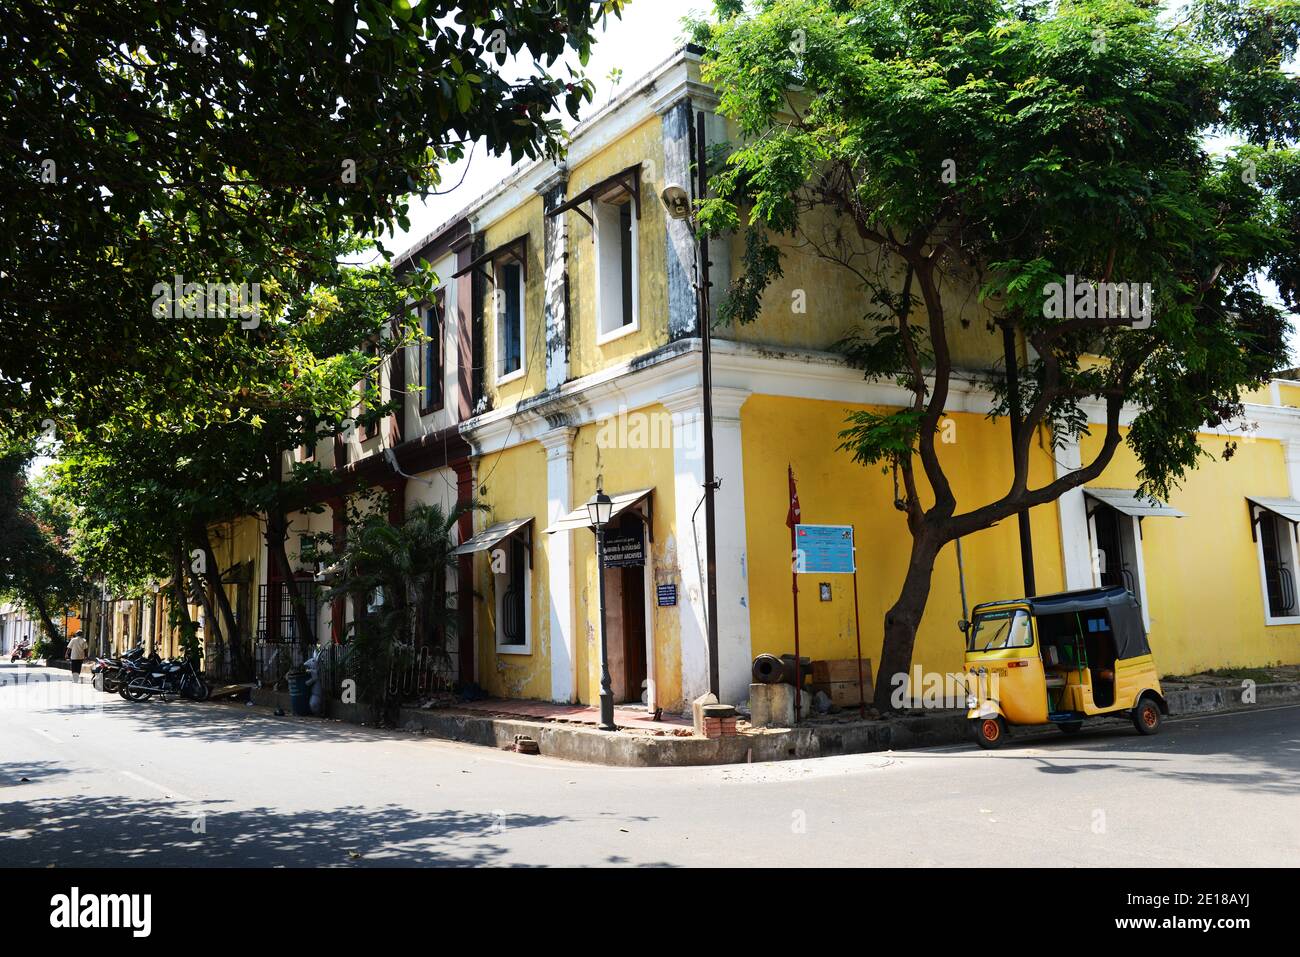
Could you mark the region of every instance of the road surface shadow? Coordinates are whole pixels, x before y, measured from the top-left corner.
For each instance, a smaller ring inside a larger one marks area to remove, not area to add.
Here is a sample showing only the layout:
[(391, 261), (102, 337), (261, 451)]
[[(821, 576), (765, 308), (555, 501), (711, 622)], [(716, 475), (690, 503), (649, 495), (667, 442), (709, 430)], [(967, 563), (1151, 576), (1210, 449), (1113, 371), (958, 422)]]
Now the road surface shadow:
[(191, 804), (144, 801), (114, 797), (73, 797), (0, 805), (0, 867), (82, 866), (231, 867), (483, 866), (497, 864), (506, 852), (499, 839), (515, 829), (554, 826), (568, 818), (513, 813), (505, 816), (450, 810), (421, 812), (395, 805), (286, 812), (265, 807), (223, 810), (224, 800)]
[[(1140, 736), (1128, 724), (1099, 724), (1067, 737), (1054, 731), (1026, 730), (1014, 732), (1002, 749), (989, 756), (999, 760), (1024, 760), (1037, 762), (1043, 774), (1070, 775), (1112, 770), (1192, 783), (1219, 785), (1290, 796), (1300, 792), (1300, 707), (1290, 708), (1269, 708), (1167, 719), (1156, 736)], [(1222, 761), (1221, 770), (1172, 770), (1163, 755), (1198, 756)], [(974, 759), (982, 756), (973, 745), (968, 753)]]
[[(49, 761), (6, 761), (0, 764), (0, 789), (18, 788), (57, 775), (69, 773), (69, 769), (55, 762)], [(14, 794), (13, 798), (20, 798), (20, 795)], [(10, 794), (6, 793), (4, 797), (9, 798)]]

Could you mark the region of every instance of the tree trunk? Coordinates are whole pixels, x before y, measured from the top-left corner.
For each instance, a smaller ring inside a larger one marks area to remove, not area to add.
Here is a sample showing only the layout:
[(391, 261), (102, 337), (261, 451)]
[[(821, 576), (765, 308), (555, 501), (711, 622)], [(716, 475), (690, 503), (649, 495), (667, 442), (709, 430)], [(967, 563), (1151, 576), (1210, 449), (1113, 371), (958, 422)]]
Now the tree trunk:
[(943, 542), (932, 529), (920, 528), (914, 538), (906, 575), (898, 599), (886, 614), (884, 622), (884, 638), (874, 694), (874, 706), (881, 712), (897, 710), (896, 695), (900, 697), (908, 679), (916, 635), (929, 597), (933, 567)]
[(220, 567), (214, 554), (206, 527), (196, 530), (195, 535), (203, 551), (205, 562), (205, 570), (204, 575), (211, 589), (224, 626), (229, 663), (233, 674), (243, 675), (244, 660), (242, 640), (229, 598), (224, 589), (221, 579)]
[(36, 610), (43, 629), (49, 639), (53, 642), (57, 642), (61, 637), (57, 628), (47, 610), (43, 597), (38, 593), (32, 593), (31, 598), (32, 603)]
[[(186, 579), (183, 544), (178, 541), (175, 546), (173, 560), (173, 612), (169, 616), (181, 629), (183, 634), (188, 633), (192, 624), (188, 609), (189, 601), (185, 583)], [(169, 620), (169, 627), (174, 623)]]
[[(287, 589), (290, 603), (300, 639), (310, 645), (315, 645), (315, 627), (307, 612), (306, 604), (295, 580), (287, 555), (286, 542), (288, 531), (288, 523), (283, 513), (276, 509), (268, 512), (266, 528), (266, 539), (268, 547), (268, 553), (280, 569), (283, 586)], [(268, 609), (268, 614), (276, 613), (279, 609)]]

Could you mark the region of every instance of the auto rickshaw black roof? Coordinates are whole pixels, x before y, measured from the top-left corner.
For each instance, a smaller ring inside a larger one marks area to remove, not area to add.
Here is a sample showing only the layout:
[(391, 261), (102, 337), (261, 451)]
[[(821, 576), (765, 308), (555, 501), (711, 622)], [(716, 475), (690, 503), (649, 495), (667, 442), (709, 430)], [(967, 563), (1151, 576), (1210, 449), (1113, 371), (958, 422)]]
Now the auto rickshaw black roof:
[(1134, 596), (1123, 585), (1063, 592), (1042, 596), (986, 602), (975, 606), (971, 614), (996, 607), (1021, 604), (1028, 605), (1033, 616), (1077, 613), (1103, 610), (1107, 612), (1116, 647), (1116, 658), (1125, 659), (1150, 654), (1140, 607)]

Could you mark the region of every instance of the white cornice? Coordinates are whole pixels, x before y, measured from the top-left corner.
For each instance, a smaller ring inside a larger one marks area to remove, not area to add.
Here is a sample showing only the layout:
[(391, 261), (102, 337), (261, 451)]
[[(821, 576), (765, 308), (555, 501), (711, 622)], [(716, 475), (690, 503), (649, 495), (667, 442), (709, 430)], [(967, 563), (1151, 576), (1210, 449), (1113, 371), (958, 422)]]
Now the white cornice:
[[(699, 339), (677, 340), (648, 355), (617, 364), (511, 406), (482, 414), (462, 423), (461, 432), (480, 454), (535, 440), (555, 429), (596, 423), (618, 413), (660, 403), (677, 415), (699, 408), (701, 360)], [(912, 403), (912, 392), (891, 382), (869, 382), (834, 353), (760, 346), (728, 340), (713, 341), (713, 365), (715, 416), (734, 419), (751, 393), (864, 405), (902, 407)], [(1253, 437), (1300, 443), (1300, 409), (1247, 404), (1245, 418), (1260, 425)], [(975, 376), (954, 373), (946, 411), (987, 415), (993, 410), (995, 397)], [(1105, 424), (1105, 406), (1098, 401), (1081, 404), (1091, 425)], [(1242, 438), (1241, 428), (1230, 425), (1200, 429), (1203, 434)], [(1130, 406), (1121, 415), (1121, 424), (1129, 425), (1138, 411)]]

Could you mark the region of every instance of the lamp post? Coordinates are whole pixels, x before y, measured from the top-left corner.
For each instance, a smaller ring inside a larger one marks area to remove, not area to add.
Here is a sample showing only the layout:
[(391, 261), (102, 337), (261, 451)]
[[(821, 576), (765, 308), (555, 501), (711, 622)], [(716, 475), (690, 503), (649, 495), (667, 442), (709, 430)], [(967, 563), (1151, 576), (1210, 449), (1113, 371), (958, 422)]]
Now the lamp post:
[[(719, 644), (717, 614), (717, 578), (715, 493), (721, 484), (714, 472), (712, 381), (709, 253), (708, 236), (697, 229), (692, 214), (690, 194), (681, 184), (669, 183), (662, 192), (661, 199), (671, 219), (685, 222), (694, 241), (696, 302), (701, 348), (702, 371), (701, 380), (703, 431), (705, 538), (705, 592), (707, 643), (710, 692), (720, 697)], [(702, 199), (707, 195), (707, 146), (705, 113), (701, 110), (696, 116), (696, 169), (698, 180), (696, 195)]]
[(597, 549), (599, 604), (599, 630), (601, 661), (600, 729), (610, 731), (618, 730), (614, 720), (613, 698), (608, 660), (608, 647), (606, 621), (605, 582), (605, 529), (612, 516), (612, 499), (604, 493), (599, 480), (596, 492), (586, 505), (591, 525), (595, 533)]

